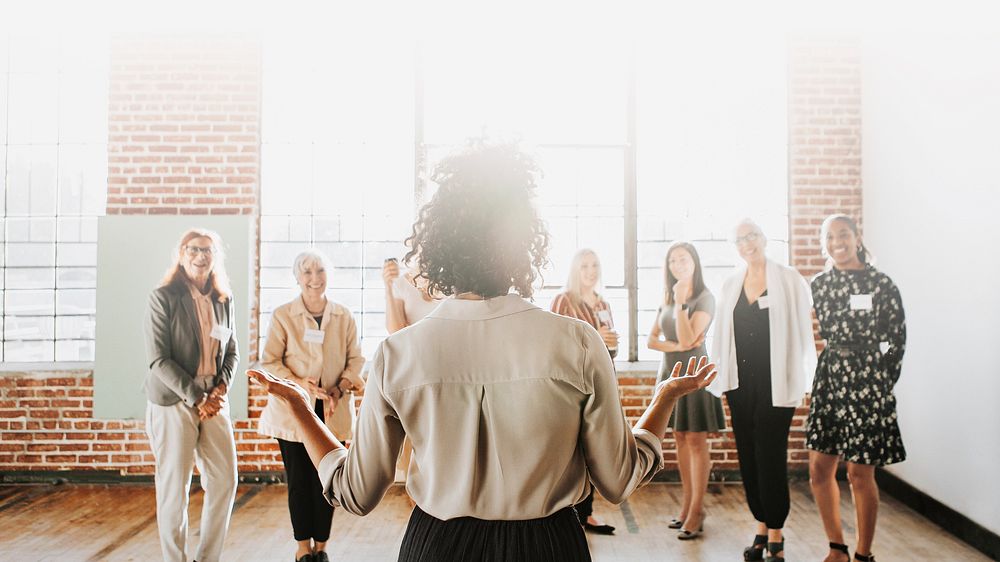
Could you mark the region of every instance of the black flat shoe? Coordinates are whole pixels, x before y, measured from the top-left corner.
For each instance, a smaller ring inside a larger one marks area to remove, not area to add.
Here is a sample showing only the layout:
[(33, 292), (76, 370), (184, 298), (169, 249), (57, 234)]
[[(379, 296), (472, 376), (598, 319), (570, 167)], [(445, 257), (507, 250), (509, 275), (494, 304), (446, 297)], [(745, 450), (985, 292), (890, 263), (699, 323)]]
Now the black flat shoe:
[(314, 552), (312, 562), (330, 562), (330, 559), (325, 551), (319, 551), (315, 553)]
[(588, 531), (592, 532), (596, 534), (609, 535), (613, 535), (616, 527), (609, 525), (605, 524), (599, 525), (594, 525), (587, 522), (583, 522), (583, 527)]
[(751, 546), (745, 548), (743, 552), (743, 559), (748, 562), (763, 561), (764, 559), (764, 553), (767, 542), (767, 535), (755, 535), (754, 539)]
[(301, 557), (297, 559), (295, 559), (295, 562), (314, 562), (314, 556), (311, 554), (306, 554)]

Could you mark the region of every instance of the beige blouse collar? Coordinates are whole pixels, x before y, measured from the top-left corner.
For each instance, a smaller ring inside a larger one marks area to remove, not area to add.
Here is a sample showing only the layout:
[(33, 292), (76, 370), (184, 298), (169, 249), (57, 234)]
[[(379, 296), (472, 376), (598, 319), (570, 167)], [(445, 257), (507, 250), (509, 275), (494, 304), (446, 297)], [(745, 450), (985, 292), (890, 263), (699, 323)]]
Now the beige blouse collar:
[(483, 300), (473, 300), (457, 299), (452, 297), (442, 300), (440, 305), (427, 316), (433, 318), (464, 320), (483, 320), (497, 318), (540, 308), (516, 294), (507, 295)]

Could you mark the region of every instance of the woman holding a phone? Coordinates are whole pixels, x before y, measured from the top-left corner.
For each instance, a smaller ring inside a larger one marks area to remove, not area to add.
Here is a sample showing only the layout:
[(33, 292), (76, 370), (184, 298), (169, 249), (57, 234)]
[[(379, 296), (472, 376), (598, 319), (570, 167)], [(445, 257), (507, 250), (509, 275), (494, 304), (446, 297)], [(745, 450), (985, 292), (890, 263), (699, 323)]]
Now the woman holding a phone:
[[(614, 329), (610, 306), (597, 290), (601, 283), (601, 265), (597, 254), (591, 249), (586, 248), (577, 251), (572, 260), (568, 279), (563, 291), (556, 296), (551, 305), (552, 312), (580, 320), (593, 326), (601, 336), (612, 358), (616, 357), (618, 346), (618, 336)], [(588, 496), (576, 506), (577, 515), (585, 529), (600, 534), (613, 534), (615, 528), (600, 521), (593, 516), (593, 504), (594, 488), (591, 484)]]

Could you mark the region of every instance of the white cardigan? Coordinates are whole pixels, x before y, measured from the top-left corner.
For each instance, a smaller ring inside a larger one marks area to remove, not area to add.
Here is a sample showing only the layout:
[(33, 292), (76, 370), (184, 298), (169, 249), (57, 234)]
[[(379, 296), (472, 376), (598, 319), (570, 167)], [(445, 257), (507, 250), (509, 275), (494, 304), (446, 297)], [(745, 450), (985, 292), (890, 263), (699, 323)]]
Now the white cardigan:
[[(805, 394), (810, 391), (817, 361), (811, 316), (812, 299), (810, 289), (804, 278), (794, 269), (767, 259), (766, 273), (769, 308), (770, 351), (772, 403), (774, 407), (794, 407), (800, 404)], [(711, 358), (717, 365), (718, 375), (708, 388), (711, 393), (721, 397), (724, 392), (738, 388), (739, 384), (737, 356), (733, 328), (733, 312), (741, 294), (747, 269), (745, 265), (725, 280), (717, 306)]]

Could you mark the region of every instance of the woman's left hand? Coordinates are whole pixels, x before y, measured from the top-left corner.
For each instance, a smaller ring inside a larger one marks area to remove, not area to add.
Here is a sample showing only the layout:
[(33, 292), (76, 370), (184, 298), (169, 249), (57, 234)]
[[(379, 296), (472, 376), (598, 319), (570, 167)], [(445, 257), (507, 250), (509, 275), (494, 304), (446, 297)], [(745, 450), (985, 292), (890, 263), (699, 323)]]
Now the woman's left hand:
[(311, 400), (308, 393), (300, 386), (290, 381), (277, 377), (270, 373), (262, 369), (255, 369), (246, 370), (246, 372), (249, 378), (264, 388), (270, 396), (275, 396), (293, 408), (303, 408), (310, 411), (310, 406)]

